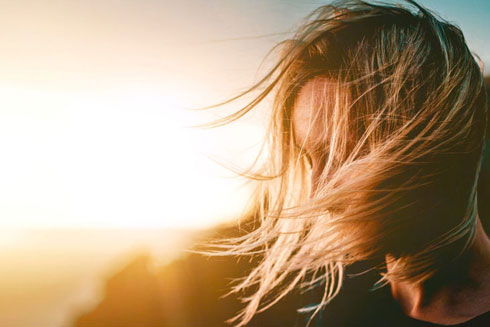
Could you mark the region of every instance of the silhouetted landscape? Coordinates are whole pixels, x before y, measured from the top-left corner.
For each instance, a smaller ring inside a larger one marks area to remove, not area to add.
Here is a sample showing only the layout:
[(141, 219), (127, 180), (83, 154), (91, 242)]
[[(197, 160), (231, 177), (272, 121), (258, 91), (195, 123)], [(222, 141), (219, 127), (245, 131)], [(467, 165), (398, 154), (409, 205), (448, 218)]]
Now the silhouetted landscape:
[[(114, 326), (147, 326), (183, 326), (226, 326), (225, 321), (233, 317), (243, 306), (235, 294), (223, 297), (229, 290), (232, 280), (244, 276), (253, 264), (248, 258), (224, 257), (211, 257), (192, 253), (159, 269), (152, 269), (152, 257), (144, 255), (137, 258), (106, 281), (105, 297), (95, 309), (79, 316), (74, 323), (75, 327)], [(278, 305), (254, 318), (250, 326), (289, 326), (301, 317), (294, 311), (301, 305), (299, 296), (290, 296)], [(237, 230), (233, 227), (218, 230), (221, 237), (237, 236)]]

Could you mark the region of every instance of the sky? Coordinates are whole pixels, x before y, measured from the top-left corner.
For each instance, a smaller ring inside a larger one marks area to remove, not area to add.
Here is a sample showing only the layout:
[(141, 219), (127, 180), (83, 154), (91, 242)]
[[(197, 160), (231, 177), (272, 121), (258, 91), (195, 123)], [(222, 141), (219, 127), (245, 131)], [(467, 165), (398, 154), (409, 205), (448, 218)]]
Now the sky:
[[(253, 187), (223, 168), (222, 163), (246, 167), (253, 159), (263, 135), (264, 120), (261, 114), (252, 114), (231, 126), (210, 130), (189, 127), (213, 119), (233, 109), (231, 105), (217, 110), (196, 112), (188, 109), (213, 104), (237, 94), (259, 78), (263, 59), (271, 47), (288, 36), (308, 13), (326, 1), (194, 0), (169, 1), (157, 0), (18, 0), (0, 2), (0, 216), (0, 228), (205, 227), (241, 215), (251, 198)], [(472, 50), (490, 66), (490, 1), (427, 0), (420, 2), (461, 27)]]

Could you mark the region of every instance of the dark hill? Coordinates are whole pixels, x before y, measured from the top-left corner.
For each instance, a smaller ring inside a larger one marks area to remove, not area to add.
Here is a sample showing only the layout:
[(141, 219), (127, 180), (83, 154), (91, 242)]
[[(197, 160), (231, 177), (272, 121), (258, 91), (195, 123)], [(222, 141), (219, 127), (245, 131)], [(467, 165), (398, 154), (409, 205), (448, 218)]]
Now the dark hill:
[[(236, 314), (243, 307), (236, 295), (224, 296), (228, 291), (232, 280), (244, 276), (251, 268), (252, 263), (245, 258), (223, 257), (209, 257), (192, 253), (172, 263), (156, 270), (151, 270), (151, 258), (144, 255), (137, 258), (107, 281), (105, 295), (101, 303), (90, 312), (82, 314), (76, 320), (73, 326), (80, 327), (208, 327), (229, 326), (224, 322)], [(249, 326), (281, 327), (294, 325), (297, 319), (303, 319), (296, 314), (296, 310), (301, 304), (297, 295), (291, 295), (275, 307), (256, 316)], [(221, 235), (231, 236), (236, 232), (228, 229), (221, 231)]]

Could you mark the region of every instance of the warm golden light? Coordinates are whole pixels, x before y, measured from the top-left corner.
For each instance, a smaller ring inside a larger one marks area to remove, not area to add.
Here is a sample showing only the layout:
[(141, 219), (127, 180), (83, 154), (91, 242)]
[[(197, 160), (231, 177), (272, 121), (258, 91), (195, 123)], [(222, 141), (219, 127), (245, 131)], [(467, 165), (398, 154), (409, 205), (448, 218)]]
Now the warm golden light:
[[(253, 185), (246, 184), (223, 166), (248, 167), (259, 150), (266, 123), (263, 112), (255, 111), (230, 125), (216, 129), (191, 128), (237, 109), (244, 101), (209, 111), (193, 111), (188, 109), (211, 105), (237, 95), (262, 77), (269, 60), (259, 67), (264, 57), (273, 46), (286, 38), (306, 15), (325, 1), (219, 1), (199, 0), (83, 1), (17, 0), (1, 2), (0, 22), (0, 200), (0, 326), (30, 327), (35, 326), (72, 326), (79, 313), (90, 312), (103, 297), (106, 279), (119, 272), (138, 253), (149, 253), (163, 263), (173, 260), (194, 242), (196, 229), (207, 228), (239, 217), (253, 198)], [(469, 9), (458, 1), (426, 1), (451, 19), (455, 18), (467, 34), (468, 42), (485, 63), (489, 63), (488, 21), (485, 10)], [(217, 260), (196, 268), (211, 267), (201, 275), (216, 283), (203, 282), (209, 287), (224, 289), (218, 281), (227, 269)], [(138, 289), (139, 285), (129, 278), (131, 286)]]
[[(226, 148), (226, 139), (216, 137), (216, 133), (190, 128), (194, 113), (184, 109), (176, 103), (176, 95), (169, 96), (162, 90), (134, 89), (130, 91), (84, 94), (47, 92), (16, 88), (0, 88), (0, 95), (6, 107), (0, 126), (0, 150), (5, 158), (1, 163), (0, 175), (2, 179), (0, 217), (4, 217), (0, 225), (7, 227), (203, 227), (237, 215), (244, 207), (248, 189), (240, 186), (241, 180), (230, 178), (231, 174), (206, 156), (219, 154), (221, 148)], [(238, 132), (253, 137), (254, 129), (241, 126)]]

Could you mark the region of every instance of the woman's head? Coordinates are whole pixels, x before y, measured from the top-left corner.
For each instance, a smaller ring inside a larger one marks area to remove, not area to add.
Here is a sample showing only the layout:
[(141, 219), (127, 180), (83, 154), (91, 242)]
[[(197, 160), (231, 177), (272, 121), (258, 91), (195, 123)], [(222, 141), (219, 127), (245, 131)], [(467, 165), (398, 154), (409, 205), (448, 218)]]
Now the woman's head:
[(233, 253), (250, 253), (259, 249), (265, 250), (263, 260), (236, 289), (257, 285), (242, 316), (242, 322), (248, 321), (265, 301), (265, 308), (281, 297), (269, 301), (267, 297), (273, 289), (281, 287), (281, 296), (309, 277), (325, 283), (324, 304), (336, 294), (341, 284), (343, 266), (359, 260), (374, 259), (381, 264), (387, 256), (392, 262), (386, 280), (423, 280), (451, 261), (472, 237), (476, 216), (476, 188), (486, 123), (486, 95), (480, 69), (467, 46), (460, 30), (409, 0), (410, 7), (371, 4), (360, 1), (340, 1), (318, 9), (292, 39), (283, 43), (278, 64), (262, 82), (267, 87), (253, 102), (230, 118), (234, 119), (251, 109), (270, 93), (274, 94), (268, 153), (270, 157), (257, 177), (264, 179), (259, 214), (261, 225), (234, 247)]

